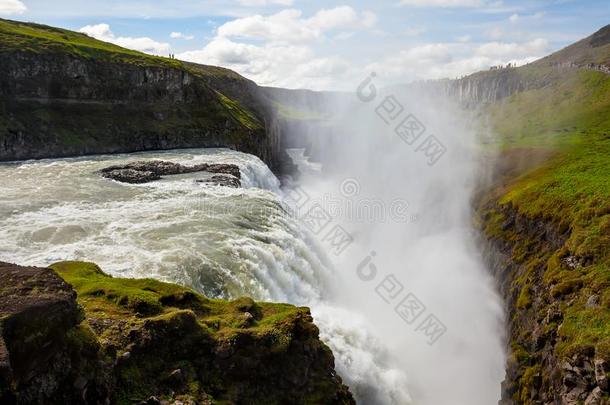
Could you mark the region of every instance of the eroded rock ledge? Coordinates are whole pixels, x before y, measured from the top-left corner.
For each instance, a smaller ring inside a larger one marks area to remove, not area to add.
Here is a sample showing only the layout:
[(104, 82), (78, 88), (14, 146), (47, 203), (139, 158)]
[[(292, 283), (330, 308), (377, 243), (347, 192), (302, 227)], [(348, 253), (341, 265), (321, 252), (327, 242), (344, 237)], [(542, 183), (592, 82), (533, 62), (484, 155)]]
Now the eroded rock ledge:
[[(494, 272), (505, 300), (508, 316), (509, 354), (506, 377), (503, 383), (501, 405), (610, 405), (610, 348), (587, 335), (578, 336), (579, 319), (600, 312), (608, 311), (609, 303), (601, 297), (602, 291), (586, 286), (582, 281), (581, 268), (593, 265), (592, 259), (571, 252), (569, 245), (570, 229), (543, 218), (532, 218), (521, 213), (513, 205), (491, 202), (480, 209), (484, 235), (488, 238), (486, 249), (489, 266)], [(592, 331), (601, 334), (607, 325), (599, 325), (599, 331)]]
[(208, 299), (186, 288), (153, 280), (116, 279), (105, 274), (94, 264), (69, 262), (56, 264), (47, 269), (0, 263), (0, 319), (2, 335), (0, 341), (0, 404), (192, 404), (234, 403), (263, 404), (354, 404), (354, 399), (335, 372), (332, 352), (319, 340), (318, 333), (308, 309), (282, 304), (257, 303), (246, 297), (231, 302)]
[(171, 162), (154, 160), (156, 161), (140, 161), (131, 163), (124, 165), (116, 165), (105, 168), (100, 171), (101, 175), (106, 178), (125, 183), (136, 184), (142, 184), (162, 179), (162, 176), (204, 172), (216, 175), (204, 179), (198, 180), (198, 182), (238, 188), (241, 187), (241, 173), (239, 167), (234, 164), (200, 164), (192, 166), (187, 166)]

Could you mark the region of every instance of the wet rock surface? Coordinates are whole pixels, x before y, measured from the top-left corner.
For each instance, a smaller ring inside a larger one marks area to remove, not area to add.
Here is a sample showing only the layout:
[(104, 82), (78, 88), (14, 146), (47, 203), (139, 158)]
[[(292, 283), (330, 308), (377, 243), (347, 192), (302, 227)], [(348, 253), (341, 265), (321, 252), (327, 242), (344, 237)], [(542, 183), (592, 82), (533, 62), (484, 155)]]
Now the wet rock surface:
[(241, 188), (241, 181), (237, 178), (233, 176), (229, 175), (215, 175), (206, 179), (202, 179), (196, 180), (197, 183), (202, 184), (206, 184), (211, 185), (228, 187), (235, 188)]
[(142, 184), (162, 179), (161, 176), (157, 175), (150, 171), (142, 171), (131, 169), (115, 169), (107, 172), (101, 173), (103, 177), (114, 180), (120, 182), (134, 184)]
[(208, 179), (201, 180), (200, 182), (233, 187), (241, 187), (241, 173), (238, 166), (234, 164), (202, 164), (191, 166), (187, 166), (171, 162), (155, 160), (156, 161), (140, 161), (131, 163), (124, 165), (116, 165), (105, 168), (100, 171), (101, 175), (105, 178), (121, 182), (133, 184), (141, 184), (162, 179), (164, 176), (203, 172), (218, 174)]

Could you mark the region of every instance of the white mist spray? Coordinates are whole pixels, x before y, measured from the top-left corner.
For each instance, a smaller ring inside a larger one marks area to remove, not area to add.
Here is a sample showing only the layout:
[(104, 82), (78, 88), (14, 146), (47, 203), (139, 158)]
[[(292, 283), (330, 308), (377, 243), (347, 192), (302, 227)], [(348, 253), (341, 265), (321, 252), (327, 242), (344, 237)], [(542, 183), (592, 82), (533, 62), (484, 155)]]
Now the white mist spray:
[(331, 304), (312, 307), (325, 339), (334, 350), (340, 372), (361, 403), (437, 405), (488, 405), (497, 403), (504, 374), (503, 314), (501, 301), (483, 264), (472, 232), (471, 199), (479, 174), (476, 140), (467, 114), (447, 101), (422, 92), (378, 91), (373, 74), (363, 82), (349, 101), (336, 104), (332, 131), (314, 141), (323, 169), (321, 173), (304, 171), (299, 185), (354, 241), (348, 246), (338, 247), (327, 229), (318, 233), (320, 242), (334, 259), (337, 273), (322, 299)]

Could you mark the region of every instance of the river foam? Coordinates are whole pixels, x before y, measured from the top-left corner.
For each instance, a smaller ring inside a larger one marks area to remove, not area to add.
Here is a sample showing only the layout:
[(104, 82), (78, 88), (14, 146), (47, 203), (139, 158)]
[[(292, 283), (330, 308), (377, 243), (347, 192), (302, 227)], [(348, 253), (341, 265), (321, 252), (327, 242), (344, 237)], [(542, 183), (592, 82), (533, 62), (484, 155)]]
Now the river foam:
[[(389, 365), (382, 338), (365, 327), (365, 320), (349, 309), (342, 308), (334, 299), (336, 274), (321, 242), (292, 215), (288, 215), (278, 180), (261, 160), (254, 156), (223, 149), (207, 150), (186, 150), (20, 162), (0, 165), (0, 260), (27, 265), (45, 266), (61, 260), (78, 260), (95, 262), (114, 277), (150, 277), (189, 286), (211, 297), (230, 298), (248, 295), (257, 299), (310, 306), (322, 337), (336, 353), (337, 369), (362, 403), (399, 404), (409, 403), (405, 374)], [(241, 166), (243, 189), (197, 184), (198, 173), (167, 177), (160, 181), (141, 185), (123, 184), (101, 178), (97, 172), (104, 167), (147, 159), (160, 159), (188, 165), (200, 163), (235, 163)]]

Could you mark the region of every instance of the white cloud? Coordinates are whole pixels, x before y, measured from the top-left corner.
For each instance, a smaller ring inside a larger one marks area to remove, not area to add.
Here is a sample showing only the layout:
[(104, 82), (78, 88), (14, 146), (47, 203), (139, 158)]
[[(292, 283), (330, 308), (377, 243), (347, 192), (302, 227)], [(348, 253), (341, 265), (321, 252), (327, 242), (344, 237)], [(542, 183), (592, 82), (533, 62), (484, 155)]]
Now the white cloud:
[(217, 33), (219, 37), (236, 38), (244, 38), (286, 43), (305, 42), (321, 38), (325, 32), (336, 29), (355, 28), (370, 28), (376, 24), (377, 18), (373, 12), (366, 12), (359, 14), (352, 8), (348, 6), (341, 6), (331, 9), (322, 9), (310, 18), (302, 18), (302, 11), (294, 9), (284, 10), (269, 16), (255, 15), (237, 19), (228, 22), (218, 28)]
[(0, 15), (10, 15), (21, 14), (27, 11), (27, 8), (24, 3), (19, 0), (0, 0)]
[(515, 13), (510, 16), (508, 20), (512, 23), (515, 23), (524, 21), (528, 21), (532, 22), (533, 21), (542, 19), (545, 15), (545, 12), (536, 12), (538, 13), (530, 14), (531, 15), (525, 14), (521, 14)]
[(404, 32), (405, 35), (409, 37), (416, 37), (426, 32), (426, 29), (422, 27), (408, 27)]
[(416, 78), (429, 78), (425, 75), (432, 68), (441, 64), (446, 64), (450, 63), (452, 59), (451, 48), (450, 44), (435, 43), (416, 46), (402, 51), (379, 62), (374, 63), (368, 66), (366, 70), (378, 72), (383, 78), (391, 80), (412, 80)]
[(491, 39), (494, 40), (500, 39), (504, 37), (505, 33), (503, 29), (499, 27), (494, 27), (494, 28), (486, 32), (486, 36)]
[(337, 55), (328, 56), (318, 55), (314, 50), (317, 44), (328, 36), (334, 40), (348, 40), (359, 31), (367, 30), (371, 31), (377, 23), (377, 15), (369, 11), (359, 12), (348, 6), (341, 6), (329, 9), (322, 9), (307, 18), (300, 10), (288, 9), (269, 15), (253, 15), (233, 20), (221, 25), (216, 31), (216, 37), (202, 49), (183, 53), (177, 56), (181, 59), (206, 64), (218, 65), (232, 69), (262, 85), (295, 88), (330, 89), (351, 73), (352, 68), (348, 61)]
[(273, 5), (291, 6), (295, 2), (292, 0), (238, 0), (238, 3), (243, 6), (250, 7), (257, 7)]
[(173, 32), (171, 33), (170, 34), (170, 38), (175, 39), (193, 40), (195, 37), (192, 35), (187, 35), (180, 32)]
[(223, 37), (217, 37), (201, 50), (182, 53), (177, 58), (199, 63), (223, 66), (232, 69), (262, 85), (292, 88), (328, 89), (350, 69), (349, 62), (337, 57), (317, 57), (311, 48), (303, 45), (273, 44), (256, 45), (239, 43)]
[[(351, 88), (364, 71), (375, 71), (388, 83), (401, 83), (423, 79), (453, 78), (497, 65), (505, 65), (510, 62), (519, 65), (530, 62), (546, 54), (550, 49), (549, 43), (544, 39), (525, 38), (501, 41), (506, 37), (501, 29), (486, 33), (491, 38), (481, 44), (480, 38), (467, 35), (455, 38), (453, 42), (423, 43), (404, 48), (405, 36), (414, 37), (425, 31), (415, 26), (404, 32), (400, 41), (387, 40), (389, 46), (375, 55), (374, 63), (367, 62), (353, 41), (366, 40), (362, 33), (366, 32), (372, 39), (376, 34), (377, 17), (374, 13), (357, 11), (347, 5), (334, 8), (320, 10), (309, 16), (297, 9), (288, 9), (269, 15), (253, 15), (232, 20), (220, 26), (216, 31), (216, 36), (204, 48), (178, 55), (180, 59), (230, 68), (262, 85), (292, 88), (308, 88), (316, 90)], [(344, 41), (339, 48), (334, 47), (330, 41)], [(498, 4), (484, 0), (487, 7), (494, 7)], [(329, 49), (335, 52), (339, 49), (340, 55), (330, 53)]]
[(347, 32), (342, 32), (338, 34), (334, 37), (334, 39), (339, 40), (347, 40), (351, 38), (355, 35), (355, 32), (351, 32), (345, 31)]
[[(317, 12), (313, 17), (308, 20), (304, 20), (300, 23), (315, 29), (317, 29), (322, 32), (340, 27), (345, 27), (357, 25), (361, 23), (359, 16), (353, 8), (348, 6), (340, 6), (332, 9), (323, 9)], [(370, 16), (368, 14), (361, 20), (364, 25), (364, 21), (368, 22), (375, 18)]]
[(381, 79), (393, 84), (415, 80), (449, 78), (453, 78), (487, 69), (493, 66), (511, 63), (519, 66), (533, 61), (547, 54), (550, 49), (548, 41), (544, 39), (537, 39), (520, 43), (490, 42), (478, 45), (471, 43), (441, 43), (421, 45), (400, 52), (379, 62), (368, 65), (365, 71), (376, 71)]
[(400, 0), (400, 5), (405, 5), (421, 7), (478, 7), (483, 6), (487, 3), (482, 0)]
[(99, 40), (112, 43), (127, 48), (151, 54), (164, 55), (169, 52), (170, 47), (168, 43), (161, 43), (147, 37), (116, 37), (108, 24), (99, 24), (95, 25), (89, 25), (82, 27), (79, 31)]
[(362, 14), (362, 22), (365, 27), (370, 28), (375, 27), (378, 21), (378, 17), (374, 12), (368, 11), (364, 11)]
[(549, 51), (549, 42), (545, 39), (540, 38), (522, 43), (512, 43), (492, 42), (481, 45), (476, 49), (476, 54), (482, 56), (488, 57), (493, 59), (512, 60), (520, 59), (535, 56), (540, 56)]

